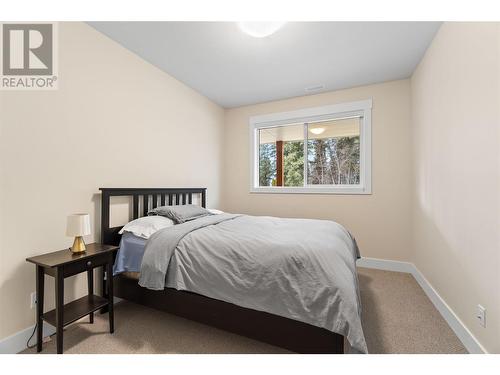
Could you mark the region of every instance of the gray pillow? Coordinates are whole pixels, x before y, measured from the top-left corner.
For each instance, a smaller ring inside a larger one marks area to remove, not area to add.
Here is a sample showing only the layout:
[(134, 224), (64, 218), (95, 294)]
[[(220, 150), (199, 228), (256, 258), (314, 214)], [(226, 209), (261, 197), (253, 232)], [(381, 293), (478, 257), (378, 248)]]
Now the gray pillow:
[(189, 205), (164, 206), (158, 207), (149, 211), (148, 210), (148, 215), (157, 215), (166, 217), (172, 220), (177, 224), (179, 224), (205, 216), (212, 215), (209, 211), (200, 206), (187, 204)]

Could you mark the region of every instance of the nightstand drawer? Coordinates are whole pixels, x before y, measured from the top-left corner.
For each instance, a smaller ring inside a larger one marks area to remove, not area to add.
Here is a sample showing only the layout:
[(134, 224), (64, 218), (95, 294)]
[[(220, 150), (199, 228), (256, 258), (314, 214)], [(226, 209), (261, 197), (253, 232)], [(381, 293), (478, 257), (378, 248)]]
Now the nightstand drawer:
[(82, 259), (81, 261), (78, 261), (64, 265), (63, 270), (64, 277), (68, 277), (97, 267), (102, 266), (107, 263), (109, 258), (109, 254), (102, 254), (94, 257)]

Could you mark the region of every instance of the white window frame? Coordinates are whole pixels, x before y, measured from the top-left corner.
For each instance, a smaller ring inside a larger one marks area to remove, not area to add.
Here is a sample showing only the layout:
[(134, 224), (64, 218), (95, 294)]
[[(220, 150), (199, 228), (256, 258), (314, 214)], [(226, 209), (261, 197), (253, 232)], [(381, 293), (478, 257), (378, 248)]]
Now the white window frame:
[[(304, 109), (286, 112), (254, 116), (249, 119), (250, 137), (250, 193), (281, 193), (310, 194), (372, 194), (371, 169), (371, 119), (372, 99), (365, 100)], [(305, 123), (353, 117), (361, 117), (360, 124), (360, 185), (311, 185), (296, 187), (269, 186), (263, 187), (259, 186), (259, 130), (282, 125)]]

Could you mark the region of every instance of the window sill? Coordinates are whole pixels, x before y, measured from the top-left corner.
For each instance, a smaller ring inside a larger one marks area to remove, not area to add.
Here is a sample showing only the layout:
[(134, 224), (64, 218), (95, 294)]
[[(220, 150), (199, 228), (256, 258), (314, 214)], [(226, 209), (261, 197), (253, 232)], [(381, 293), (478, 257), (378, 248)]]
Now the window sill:
[(332, 194), (335, 195), (372, 195), (371, 189), (359, 186), (346, 186), (344, 187), (253, 187), (250, 189), (250, 193), (275, 194), (324, 194), (328, 195)]

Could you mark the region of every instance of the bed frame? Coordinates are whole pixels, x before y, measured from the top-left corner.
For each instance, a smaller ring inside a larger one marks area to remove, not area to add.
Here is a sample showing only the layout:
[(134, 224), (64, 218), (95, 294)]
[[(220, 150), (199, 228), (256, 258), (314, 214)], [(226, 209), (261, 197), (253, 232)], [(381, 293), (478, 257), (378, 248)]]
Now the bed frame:
[[(166, 288), (162, 291), (155, 291), (140, 287), (136, 280), (117, 274), (114, 278), (114, 296), (136, 303), (164, 311), (192, 320), (293, 351), (299, 353), (332, 353), (337, 354), (344, 353), (344, 337), (331, 331), (308, 324), (268, 313), (246, 308), (186, 291), (180, 291), (170, 288)], [(104, 244), (119, 245), (121, 237), (118, 233), (122, 227), (110, 227), (110, 198), (114, 196), (132, 196), (132, 219), (147, 215), (149, 209), (164, 205), (192, 204), (195, 198), (202, 207), (206, 207), (206, 188), (100, 188), (102, 193), (101, 240)], [(102, 292), (106, 291), (106, 276), (102, 275)]]

